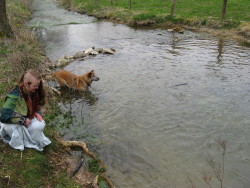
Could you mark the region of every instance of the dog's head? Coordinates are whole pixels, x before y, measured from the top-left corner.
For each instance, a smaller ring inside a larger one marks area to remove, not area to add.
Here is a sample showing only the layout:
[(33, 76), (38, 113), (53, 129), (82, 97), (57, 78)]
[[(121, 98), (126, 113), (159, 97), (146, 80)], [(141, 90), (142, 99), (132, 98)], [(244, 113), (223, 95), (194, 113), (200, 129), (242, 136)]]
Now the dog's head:
[(95, 75), (94, 70), (91, 70), (91, 71), (87, 73), (88, 78), (92, 81), (97, 81), (100, 79), (96, 76)]

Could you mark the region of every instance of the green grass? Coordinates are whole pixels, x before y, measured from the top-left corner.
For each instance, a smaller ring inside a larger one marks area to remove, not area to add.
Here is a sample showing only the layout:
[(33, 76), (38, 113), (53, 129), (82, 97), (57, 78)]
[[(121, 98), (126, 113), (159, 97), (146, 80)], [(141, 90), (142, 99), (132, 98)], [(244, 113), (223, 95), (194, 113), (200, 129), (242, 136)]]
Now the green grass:
[[(222, 0), (176, 0), (175, 13), (176, 16), (180, 16), (186, 18), (195, 18), (193, 17), (205, 18), (209, 17), (216, 18), (220, 18), (222, 5)], [(169, 15), (170, 12), (171, 2), (170, 0), (166, 1), (167, 0), (132, 0), (132, 11), (153, 14), (158, 16), (161, 15)], [(250, 4), (248, 0), (229, 0), (227, 8), (227, 19), (230, 19), (244, 21), (250, 21), (250, 16), (249, 12), (250, 8)], [(85, 7), (91, 5), (95, 4), (100, 3), (100, 7), (110, 7), (110, 0), (102, 0), (98, 1), (86, 0), (72, 0), (74, 7), (80, 4)], [(113, 0), (113, 8), (118, 8), (129, 9), (129, 1), (121, 0)], [(91, 11), (93, 10), (88, 10)]]
[(0, 45), (0, 57), (3, 56), (7, 55), (8, 51), (8, 46), (3, 43), (1, 44)]
[(22, 23), (26, 20), (27, 20), (31, 17), (31, 13), (28, 9), (27, 5), (25, 3), (27, 2), (25, 1), (20, 2), (15, 0), (11, 2), (7, 2), (8, 10), (12, 14), (10, 18), (10, 22), (16, 25), (13, 27), (21, 27)]
[(89, 15), (93, 15), (99, 18), (106, 18), (121, 21), (130, 25), (134, 25), (160, 23), (168, 23), (181, 24), (193, 26), (207, 26), (215, 29), (219, 29), (223, 28), (227, 29), (236, 28), (241, 25), (241, 21), (250, 22), (250, 16), (249, 12), (250, 8), (250, 4), (248, 0), (232, 0), (228, 1), (226, 18), (222, 22), (221, 18), (222, 0), (176, 0), (175, 11), (175, 17), (169, 18), (171, 6), (171, 0), (132, 0), (132, 7), (130, 11), (129, 6), (129, 0), (113, 0), (113, 7), (111, 7), (110, 0), (60, 0), (68, 3), (67, 9), (68, 8), (89, 14)]
[(25, 187), (29, 188), (40, 187), (46, 187), (49, 185), (53, 187), (67, 187), (69, 188), (74, 187), (78, 187), (68, 176), (65, 172), (61, 171), (55, 173), (53, 165), (51, 163), (50, 156), (50, 152), (54, 150), (59, 150), (56, 144), (53, 144), (45, 148), (44, 152), (39, 152), (33, 149), (26, 148), (23, 152), (18, 151), (11, 148), (6, 144), (0, 143), (0, 166), (1, 170), (0, 175), (0, 188), (9, 187)]
[(152, 19), (156, 18), (156, 15), (152, 14), (138, 14), (133, 17), (135, 19), (133, 20), (139, 21), (143, 20)]
[(97, 173), (96, 174), (105, 172), (106, 169), (100, 166), (99, 161), (101, 160), (97, 159), (88, 158), (87, 162), (88, 166), (88, 167), (89, 172)]

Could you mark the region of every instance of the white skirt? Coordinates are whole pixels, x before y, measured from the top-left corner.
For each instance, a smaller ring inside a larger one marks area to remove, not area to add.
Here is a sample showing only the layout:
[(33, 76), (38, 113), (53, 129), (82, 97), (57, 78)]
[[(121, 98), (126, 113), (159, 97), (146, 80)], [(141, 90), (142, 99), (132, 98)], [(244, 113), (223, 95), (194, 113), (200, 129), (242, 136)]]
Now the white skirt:
[(28, 127), (23, 126), (15, 124), (5, 124), (0, 122), (0, 137), (2, 138), (4, 142), (9, 144), (9, 145), (15, 149), (17, 149), (23, 151), (25, 147), (29, 148), (33, 148), (39, 151), (43, 151), (43, 148), (51, 143), (51, 141), (45, 136), (43, 132), (45, 126), (45, 122), (43, 119), (40, 123), (37, 119), (38, 118), (33, 118), (30, 123)]

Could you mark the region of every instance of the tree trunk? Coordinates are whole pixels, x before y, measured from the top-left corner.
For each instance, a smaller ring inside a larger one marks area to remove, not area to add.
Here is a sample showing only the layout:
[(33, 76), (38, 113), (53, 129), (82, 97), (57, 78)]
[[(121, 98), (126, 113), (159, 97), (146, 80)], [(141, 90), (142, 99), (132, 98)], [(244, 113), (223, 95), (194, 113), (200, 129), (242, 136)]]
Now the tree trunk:
[(113, 0), (111, 0), (110, 3), (110, 4), (113, 9)]
[(131, 11), (132, 5), (132, 0), (129, 0), (129, 7)]
[(10, 26), (9, 25), (7, 16), (6, 11), (6, 0), (0, 0), (0, 36), (7, 36), (9, 37), (13, 35), (11, 34), (13, 34)]
[(175, 2), (175, 0), (172, 0), (171, 11), (170, 16), (174, 16)]
[(221, 19), (225, 19), (226, 13), (227, 4), (227, 0), (223, 0), (222, 12)]

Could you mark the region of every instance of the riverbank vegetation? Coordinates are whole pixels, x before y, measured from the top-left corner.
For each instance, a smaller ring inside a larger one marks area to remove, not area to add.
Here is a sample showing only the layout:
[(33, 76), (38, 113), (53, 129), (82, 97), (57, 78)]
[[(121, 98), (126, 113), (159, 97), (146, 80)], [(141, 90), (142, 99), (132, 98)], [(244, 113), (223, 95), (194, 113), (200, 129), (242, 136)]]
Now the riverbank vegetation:
[[(30, 0), (13, 0), (11, 1), (7, 1), (6, 7), (8, 14), (9, 23), (13, 32), (12, 38), (7, 38), (3, 35), (0, 39), (0, 105), (2, 106), (4, 100), (4, 96), (8, 93), (15, 82), (26, 69), (31, 68), (44, 72), (50, 62), (44, 55), (41, 47), (34, 37), (32, 37), (31, 32), (22, 25), (30, 18), (31, 14), (28, 8), (29, 8)], [(51, 126), (47, 126), (46, 133), (54, 143), (47, 147), (43, 153), (32, 149), (26, 149), (22, 152), (12, 149), (1, 141), (0, 146), (0, 187), (45, 187), (58, 185), (62, 187), (77, 187), (76, 183), (75, 183), (68, 178), (66, 171), (60, 171), (56, 170), (56, 166), (54, 164), (55, 160), (53, 157), (55, 153), (59, 153), (63, 150), (56, 143), (53, 135), (55, 134)], [(60, 157), (56, 160), (60, 161)]]
[[(87, 183), (91, 185), (93, 183), (90, 178), (88, 182), (76, 181), (70, 174), (78, 163), (78, 157), (72, 157), (71, 151), (65, 146), (63, 146), (56, 131), (54, 124), (58, 124), (57, 119), (60, 115), (64, 115), (64, 121), (70, 123), (68, 120), (73, 118), (62, 113), (56, 104), (57, 102), (50, 97), (44, 110), (44, 117), (47, 124), (45, 130), (45, 134), (49, 137), (52, 142), (42, 153), (32, 149), (27, 148), (22, 152), (15, 150), (8, 145), (0, 141), (0, 187), (64, 187), (68, 188), (85, 187)], [(0, 105), (3, 105), (5, 96), (11, 89), (14, 84), (20, 77), (23, 72), (30, 68), (38, 70), (42, 73), (46, 73), (52, 64), (48, 58), (44, 55), (42, 47), (29, 29), (25, 27), (25, 22), (29, 20), (31, 16), (30, 9), (31, 0), (13, 0), (7, 1), (6, 8), (11, 29), (11, 35), (0, 35)], [(107, 178), (102, 174), (105, 170), (104, 167), (100, 166), (100, 160), (97, 158), (94, 159), (83, 154), (80, 158), (84, 158), (87, 166), (85, 169), (86, 173), (90, 174), (91, 173), (95, 178), (96, 185), (101, 184), (107, 186)], [(75, 160), (74, 163), (68, 161), (70, 160)], [(90, 169), (88, 173), (86, 169)]]
[[(244, 0), (232, 0), (227, 2), (227, 7), (225, 17), (223, 20), (222, 15), (223, 0), (188, 0), (190, 1), (182, 0), (175, 0), (174, 9), (174, 14), (173, 11), (173, 0), (158, 0), (154, 1), (150, 0), (105, 0), (60, 0), (63, 6), (67, 7), (68, 9), (73, 10), (103, 19), (108, 19), (113, 21), (127, 24), (131, 26), (147, 26), (151, 25), (169, 28), (177, 25), (180, 26), (195, 29), (202, 29), (212, 33), (211, 29), (216, 30), (213, 33), (232, 37), (250, 44), (250, 18), (249, 14), (250, 4)], [(219, 29), (222, 32), (218, 32)]]
[(31, 14), (28, 9), (29, 0), (24, 0), (20, 1), (15, 0), (7, 2), (6, 7), (8, 13), (9, 23), (12, 29), (13, 35), (10, 39), (4, 36), (0, 38), (0, 73), (1, 89), (0, 93), (1, 97), (1, 105), (3, 97), (13, 84), (27, 68), (34, 68), (40, 71), (44, 71), (50, 62), (47, 58), (43, 55), (41, 47), (34, 37), (32, 37), (31, 32), (22, 25), (30, 18)]

